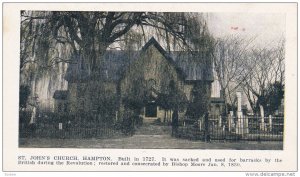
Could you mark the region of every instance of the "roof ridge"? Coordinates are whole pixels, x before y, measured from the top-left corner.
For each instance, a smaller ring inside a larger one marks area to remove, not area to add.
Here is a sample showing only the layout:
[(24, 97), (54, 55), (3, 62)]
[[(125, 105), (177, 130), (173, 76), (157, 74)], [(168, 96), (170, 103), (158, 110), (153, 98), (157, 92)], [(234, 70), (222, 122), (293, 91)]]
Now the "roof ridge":
[(165, 59), (173, 65), (178, 73), (182, 78), (184, 80), (186, 79), (186, 75), (182, 70), (176, 63), (174, 59), (170, 56), (170, 53), (169, 55), (165, 49), (164, 51), (164, 49), (153, 36), (152, 36), (148, 42), (142, 47), (141, 53), (145, 52), (151, 45), (154, 45), (159, 52), (163, 55)]

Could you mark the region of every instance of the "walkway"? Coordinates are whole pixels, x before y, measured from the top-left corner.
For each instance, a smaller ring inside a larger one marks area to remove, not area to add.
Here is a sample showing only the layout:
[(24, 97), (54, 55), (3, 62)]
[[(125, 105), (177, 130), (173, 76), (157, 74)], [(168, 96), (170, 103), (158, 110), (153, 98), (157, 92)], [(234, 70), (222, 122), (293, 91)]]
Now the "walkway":
[(178, 139), (171, 136), (171, 126), (145, 125), (139, 128), (134, 135), (130, 137), (115, 138), (107, 139), (49, 139), (41, 138), (21, 139), (20, 147), (28, 147), (51, 148), (106, 148), (129, 149), (221, 149), (252, 150), (281, 150), (283, 146), (283, 142), (226, 142), (218, 141), (207, 143), (201, 141), (197, 141), (182, 139)]

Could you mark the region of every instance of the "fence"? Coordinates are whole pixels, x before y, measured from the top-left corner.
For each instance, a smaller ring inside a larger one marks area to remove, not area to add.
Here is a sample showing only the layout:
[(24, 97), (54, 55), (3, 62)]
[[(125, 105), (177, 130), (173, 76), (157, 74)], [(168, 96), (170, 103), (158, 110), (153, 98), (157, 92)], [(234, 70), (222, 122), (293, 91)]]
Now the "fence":
[[(255, 141), (283, 141), (284, 123), (284, 117), (264, 117), (264, 118), (253, 116), (246, 116), (239, 118), (235, 117), (209, 116), (207, 119), (203, 118), (197, 121), (186, 119), (183, 121), (179, 122), (179, 126), (177, 131), (176, 136), (183, 138), (199, 140), (221, 140), (236, 141), (240, 140)], [(27, 126), (23, 123), (21, 123), (19, 129), (19, 137), (58, 138), (101, 138), (126, 136), (128, 133), (133, 133), (128, 130), (124, 132), (124, 128), (120, 124), (118, 127), (105, 124), (85, 127), (79, 126), (70, 126), (66, 123), (62, 124), (56, 123), (38, 123), (34, 125)]]
[(123, 135), (120, 130), (115, 129), (115, 127), (105, 125), (92, 127), (73, 127), (63, 126), (62, 124), (56, 123), (58, 124), (40, 124), (32, 125), (27, 127), (23, 125), (20, 126), (19, 131), (19, 137), (22, 138), (28, 137), (49, 138), (70, 138), (74, 139), (78, 138), (82, 139), (87, 138), (104, 138), (117, 136), (121, 136)]
[(236, 141), (240, 140), (255, 141), (283, 141), (284, 123), (284, 117), (270, 117), (272, 116), (262, 118), (254, 116), (245, 116), (240, 118), (234, 117), (210, 116), (208, 119), (208, 123), (205, 123), (205, 118), (196, 121), (186, 120), (182, 122), (178, 129), (178, 137), (186, 138), (190, 139), (213, 140), (223, 140)]

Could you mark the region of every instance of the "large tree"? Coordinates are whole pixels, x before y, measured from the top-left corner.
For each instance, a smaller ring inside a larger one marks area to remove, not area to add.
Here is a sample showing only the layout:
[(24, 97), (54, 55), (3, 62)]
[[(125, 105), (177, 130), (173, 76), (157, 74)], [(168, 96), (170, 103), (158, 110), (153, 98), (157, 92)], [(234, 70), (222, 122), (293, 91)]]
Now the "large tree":
[[(272, 93), (274, 89), (279, 91), (282, 96), (278, 97), (277, 103), (280, 103), (284, 93), (284, 89), (285, 77), (284, 78), (285, 72), (285, 66), (284, 62), (285, 56), (285, 42), (282, 40), (278, 42), (278, 45), (270, 48), (253, 49), (249, 55), (247, 62), (246, 69), (244, 74), (251, 75), (242, 80), (243, 89), (247, 96), (251, 106), (256, 113), (259, 109), (262, 115), (264, 108), (268, 108), (270, 103), (271, 102), (267, 101), (269, 96), (278, 93)], [(268, 112), (272, 113), (273, 111)]]
[[(145, 26), (153, 28), (157, 30), (164, 30), (169, 35), (173, 36), (183, 44), (186, 44), (185, 31), (190, 28), (187, 23), (189, 16), (182, 13), (166, 13), (144, 12), (88, 12), (66, 11), (52, 12), (22, 12), (22, 25), (23, 29), (21, 34), (21, 38), (24, 39), (24, 49), (21, 58), (26, 58), (28, 47), (30, 42), (36, 44), (34, 41), (36, 37), (44, 38), (48, 38), (48, 42), (54, 39), (59, 43), (68, 44), (73, 47), (73, 53), (81, 52), (87, 62), (88, 67), (91, 71), (96, 70), (102, 56), (109, 46), (114, 43), (122, 40), (122, 37), (134, 28), (142, 28), (142, 32)], [(41, 45), (46, 48), (51, 48), (50, 47), (46, 40)], [(33, 32), (32, 28), (37, 29)], [(23, 68), (24, 62), (21, 63)], [(28, 31), (24, 29), (28, 27)], [(46, 51), (44, 55), (48, 54)]]
[(249, 77), (251, 72), (250, 66), (246, 72), (247, 61), (249, 52), (253, 47), (253, 39), (244, 39), (238, 36), (231, 35), (223, 38), (220, 38), (215, 41), (215, 45), (213, 55), (214, 67), (216, 74), (218, 82), (220, 85), (221, 91), (225, 101), (225, 107), (226, 105), (225, 111), (234, 111), (227, 108), (227, 105), (233, 106), (235, 99), (235, 93), (241, 85), (245, 78)]
[(130, 45), (138, 47), (146, 41), (150, 35), (156, 36), (161, 42), (165, 43), (168, 51), (173, 50), (195, 50), (192, 44), (197, 41), (209, 41), (204, 39), (212, 38), (205, 32), (207, 31), (202, 15), (197, 13), (174, 13), (152, 12), (99, 12), (91, 11), (87, 12), (71, 11), (21, 11), (21, 62), (20, 66), (21, 76), (21, 81), (34, 87), (31, 94), (35, 94), (38, 80), (46, 75), (46, 78), (41, 85), (46, 86), (49, 93), (48, 98), (51, 97), (51, 90), (54, 90), (51, 85), (55, 85), (55, 89), (63, 89), (63, 75), (57, 76), (58, 73), (65, 73), (66, 67), (65, 63), (70, 63), (75, 61), (70, 60), (72, 54), (81, 55), (84, 61), (84, 66), (90, 76), (99, 79), (99, 73), (103, 55), (107, 49), (115, 47), (123, 47), (123, 49), (134, 49)]

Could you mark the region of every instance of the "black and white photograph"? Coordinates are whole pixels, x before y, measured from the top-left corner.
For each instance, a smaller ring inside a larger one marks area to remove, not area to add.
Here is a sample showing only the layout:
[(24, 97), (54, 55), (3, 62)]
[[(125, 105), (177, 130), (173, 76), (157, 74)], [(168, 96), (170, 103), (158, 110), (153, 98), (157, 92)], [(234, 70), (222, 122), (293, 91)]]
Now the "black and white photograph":
[(25, 10), (20, 12), (20, 62), (19, 147), (42, 147), (53, 148), (57, 147), (80, 148), (125, 148), (202, 149), (270, 149), (283, 150), (285, 73), (285, 14), (210, 13), (180, 12), (160, 12), (46, 11), (33, 11)]
[(3, 168), (6, 176), (16, 174), (13, 172), (59, 172), (63, 171), (74, 172), (115, 172), (134, 171), (153, 172), (171, 171), (226, 172), (246, 172), (245, 176), (279, 176), (271, 172), (280, 172), (280, 176), (295, 176), (298, 158), (297, 77), (297, 3), (91, 3), (52, 3), (3, 3), (3, 100), (2, 141)]

